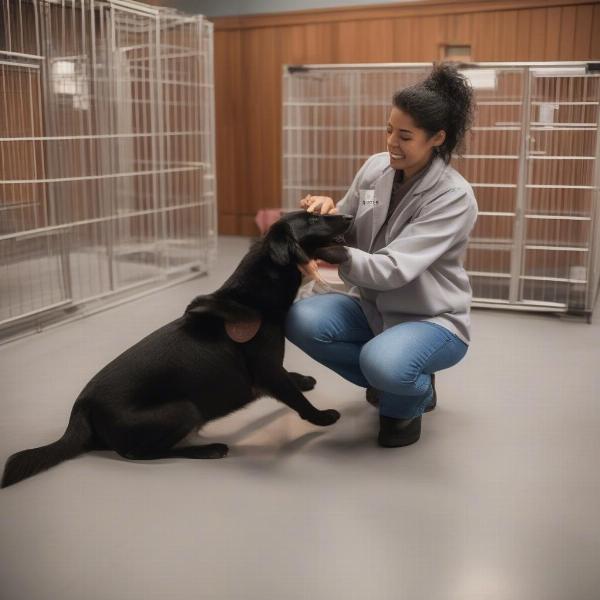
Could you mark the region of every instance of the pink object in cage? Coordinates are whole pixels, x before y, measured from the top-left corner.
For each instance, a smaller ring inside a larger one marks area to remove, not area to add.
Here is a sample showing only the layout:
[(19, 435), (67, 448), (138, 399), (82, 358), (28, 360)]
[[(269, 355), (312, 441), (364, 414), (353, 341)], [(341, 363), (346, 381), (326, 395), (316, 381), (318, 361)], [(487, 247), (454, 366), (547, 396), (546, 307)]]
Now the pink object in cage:
[(255, 219), (256, 224), (262, 235), (266, 232), (270, 226), (280, 218), (282, 213), (282, 208), (276, 208), (274, 209), (260, 209), (257, 213)]

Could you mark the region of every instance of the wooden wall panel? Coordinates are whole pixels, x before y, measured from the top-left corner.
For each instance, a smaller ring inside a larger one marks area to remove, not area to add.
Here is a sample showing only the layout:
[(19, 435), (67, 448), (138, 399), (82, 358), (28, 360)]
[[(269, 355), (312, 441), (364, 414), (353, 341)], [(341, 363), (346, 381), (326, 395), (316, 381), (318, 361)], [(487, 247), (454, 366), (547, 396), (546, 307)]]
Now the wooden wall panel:
[(546, 52), (545, 44), (546, 40), (546, 9), (536, 9), (534, 10), (527, 11), (530, 19), (529, 42), (529, 55), (528, 60), (533, 61), (540, 61), (545, 60)]
[(335, 43), (334, 38), (331, 34), (329, 24), (310, 24), (304, 26), (303, 25), (286, 27), (282, 33), (281, 42), (282, 64), (298, 64), (303, 62), (315, 64), (327, 62), (334, 53), (334, 47)]
[(515, 60), (524, 62), (530, 60), (531, 60), (530, 39), (530, 35), (533, 25), (532, 19), (534, 18), (533, 13), (536, 11), (523, 11), (519, 12), (515, 11), (516, 19), (516, 29), (515, 31), (516, 39)]
[(520, 11), (506, 11), (499, 14), (494, 21), (494, 45), (500, 57), (492, 60), (508, 61), (513, 60), (518, 60), (517, 49), (517, 23), (522, 15)]
[(333, 35), (335, 42), (333, 60), (327, 62), (355, 63), (364, 62), (389, 62), (394, 52), (394, 29), (392, 21), (376, 19), (364, 22), (358, 21), (343, 22), (332, 25)]
[(447, 32), (448, 27), (446, 20), (443, 16), (433, 16), (429, 17), (419, 17), (419, 26), (420, 32), (426, 32), (426, 35), (421, 35), (412, 41), (417, 49), (417, 55), (421, 61), (423, 57), (432, 57), (431, 60), (440, 57), (440, 51), (442, 44), (455, 43), (462, 44), (460, 38), (452, 42)]
[(493, 22), (487, 13), (478, 13), (473, 15), (473, 26), (471, 34), (472, 56), (473, 60), (484, 62), (485, 61), (498, 60), (499, 50), (494, 47)]
[[(574, 34), (573, 51), (576, 56), (585, 56), (594, 57), (590, 50), (591, 48), (592, 33), (593, 5), (576, 6), (576, 18), (574, 30)], [(600, 32), (595, 29), (595, 38), (600, 37)]]
[(439, 59), (441, 44), (454, 43), (462, 43), (459, 38), (447, 35), (448, 25), (447, 20), (438, 16), (431, 17), (408, 17), (400, 19), (393, 19), (394, 27), (394, 44), (395, 54), (381, 62), (419, 62)]
[[(394, 20), (394, 38), (395, 42), (394, 47), (394, 60), (391, 62), (415, 62), (420, 54), (417, 46), (419, 43), (417, 28), (417, 19), (412, 17)], [(442, 35), (439, 39), (443, 39)]]
[(561, 8), (554, 7), (556, 8), (551, 8), (546, 11), (546, 27), (545, 34), (546, 40), (544, 61), (548, 56), (555, 57), (555, 60), (559, 60), (560, 38), (561, 12)]
[(558, 54), (559, 60), (569, 60), (574, 51), (575, 45), (575, 33), (576, 11), (577, 7), (563, 7), (561, 10), (561, 23), (559, 41), (559, 52)]
[(598, 31), (600, 31), (600, 3), (595, 3), (593, 13), (593, 22), (590, 33), (591, 37), (590, 44), (590, 57), (596, 59), (600, 58), (600, 35), (598, 35)]
[(244, 128), (246, 135), (246, 151), (240, 160), (249, 160), (249, 176), (243, 187), (239, 205), (245, 209), (241, 224), (246, 232), (249, 225), (254, 227), (254, 216), (259, 207), (281, 206), (281, 135), (273, 136), (274, 129), (281, 130), (281, 84), (274, 85), (275, 80), (281, 80), (281, 30), (277, 28), (266, 28), (261, 30), (253, 29), (242, 32), (242, 47), (243, 51), (242, 76), (245, 86), (242, 98), (244, 122), (238, 124)]
[(220, 226), (226, 231), (239, 231), (239, 219), (245, 208), (242, 202), (242, 185), (247, 179), (247, 170), (250, 162), (244, 158), (250, 150), (247, 140), (246, 124), (248, 120), (247, 111), (243, 105), (242, 91), (241, 50), (241, 33), (238, 29), (219, 33), (218, 51), (214, 53), (215, 91), (215, 126), (219, 134), (216, 138), (217, 188), (220, 216)]
[(253, 235), (257, 233), (253, 218), (260, 208), (279, 206), (281, 193), (281, 80), (283, 64), (378, 62), (426, 62), (439, 60), (442, 44), (471, 45), (473, 61), (527, 61), (600, 59), (600, 1), (596, 0), (467, 0), (460, 2), (445, 0), (428, 0), (415, 4), (382, 5), (215, 19), (215, 60), (217, 169), (220, 233)]
[[(445, 22), (446, 26), (444, 43), (458, 45), (470, 44), (473, 34), (473, 24), (474, 14), (459, 14), (446, 17)], [(420, 33), (428, 35), (427, 26), (421, 26), (420, 29), (421, 29)]]

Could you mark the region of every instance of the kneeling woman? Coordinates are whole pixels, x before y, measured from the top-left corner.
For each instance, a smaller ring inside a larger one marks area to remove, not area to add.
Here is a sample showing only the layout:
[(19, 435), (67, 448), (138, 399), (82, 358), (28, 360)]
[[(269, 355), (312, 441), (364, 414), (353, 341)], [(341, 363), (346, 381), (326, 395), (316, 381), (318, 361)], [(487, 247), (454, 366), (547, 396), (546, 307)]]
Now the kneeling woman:
[(465, 356), (469, 344), (471, 288), (461, 260), (477, 216), (477, 204), (470, 184), (448, 163), (472, 122), (473, 107), (472, 91), (467, 80), (450, 65), (437, 65), (425, 81), (395, 93), (387, 127), (387, 151), (371, 156), (360, 169), (344, 198), (336, 206), (330, 197), (308, 196), (300, 202), (305, 210), (323, 213), (341, 212), (355, 216), (354, 223), (345, 236), (347, 246), (323, 249), (320, 259), (339, 264), (339, 276), (351, 287), (348, 295), (336, 293), (316, 295), (295, 303), (287, 316), (286, 331), (287, 338), (317, 360), (356, 385), (367, 388), (367, 399), (379, 406), (380, 418), (379, 444), (386, 447), (406, 446), (419, 440), (422, 414), (435, 406), (434, 372), (454, 366)]

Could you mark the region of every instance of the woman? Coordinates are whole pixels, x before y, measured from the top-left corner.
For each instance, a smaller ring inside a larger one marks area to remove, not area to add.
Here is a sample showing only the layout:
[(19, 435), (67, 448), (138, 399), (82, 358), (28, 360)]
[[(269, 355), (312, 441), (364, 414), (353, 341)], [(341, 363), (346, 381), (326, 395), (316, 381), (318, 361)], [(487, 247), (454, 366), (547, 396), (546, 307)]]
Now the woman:
[(349, 294), (334, 293), (317, 295), (296, 302), (288, 314), (285, 333), (290, 341), (352, 383), (367, 388), (367, 398), (379, 406), (380, 418), (379, 445), (386, 447), (406, 446), (420, 438), (422, 413), (435, 406), (434, 372), (454, 366), (465, 356), (469, 343), (471, 288), (461, 260), (477, 216), (477, 205), (471, 186), (449, 163), (453, 152), (462, 141), (471, 123), (473, 111), (473, 92), (467, 80), (448, 64), (441, 64), (422, 82), (395, 93), (387, 127), (387, 151), (371, 156), (358, 172), (348, 192), (336, 207), (331, 197), (307, 196), (300, 203), (309, 212), (352, 214), (356, 218), (345, 238), (347, 246), (325, 248), (318, 257), (339, 265), (339, 275), (350, 287)]

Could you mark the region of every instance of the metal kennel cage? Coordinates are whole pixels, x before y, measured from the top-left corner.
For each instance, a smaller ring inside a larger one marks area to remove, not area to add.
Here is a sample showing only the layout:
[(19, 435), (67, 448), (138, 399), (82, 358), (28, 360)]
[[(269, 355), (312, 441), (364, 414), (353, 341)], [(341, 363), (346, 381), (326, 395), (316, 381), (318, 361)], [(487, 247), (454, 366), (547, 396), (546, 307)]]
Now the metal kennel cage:
[(126, 0), (4, 0), (0, 9), (0, 336), (24, 325), (43, 324), (76, 307), (89, 309), (107, 298), (119, 299), (207, 271), (214, 259), (216, 243), (213, 54), (213, 27), (205, 19)]
[[(600, 137), (599, 132), (600, 76), (595, 63), (478, 63), (461, 69), (473, 84), (477, 105), (476, 118), (462, 157), (454, 158), (452, 163), (474, 187), (480, 212), (465, 258), (476, 305), (531, 310), (585, 313), (590, 319), (596, 298), (600, 276)], [(369, 155), (385, 150), (385, 129), (393, 92), (420, 81), (430, 72), (431, 64), (372, 64), (364, 65), (314, 65), (285, 67), (283, 75), (283, 201), (285, 208), (297, 207), (299, 199), (308, 193), (327, 195), (338, 201), (347, 190), (357, 170)]]

